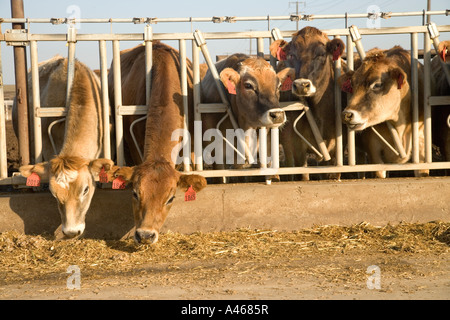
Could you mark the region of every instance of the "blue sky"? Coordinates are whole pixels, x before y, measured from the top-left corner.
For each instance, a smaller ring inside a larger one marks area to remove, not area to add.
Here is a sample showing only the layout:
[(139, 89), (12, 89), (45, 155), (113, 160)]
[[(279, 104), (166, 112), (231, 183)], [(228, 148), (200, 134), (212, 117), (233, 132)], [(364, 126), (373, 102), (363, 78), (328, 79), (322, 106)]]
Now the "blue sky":
[[(24, 0), (25, 16), (31, 18), (68, 17), (75, 12), (72, 8), (76, 9), (81, 18), (120, 18), (143, 17), (173, 18), (190, 17), (235, 16), (239, 17), (250, 16), (284, 16), (295, 12), (295, 6), (292, 1), (260, 0), (244, 1), (232, 0), (219, 1), (205, 0), (162, 0), (130, 0), (126, 1), (106, 0)], [(376, 5), (384, 12), (420, 11), (426, 8), (426, 0), (361, 0), (356, 2), (348, 0), (306, 0), (299, 4), (300, 11), (306, 14), (325, 14), (366, 13), (369, 6)], [(227, 32), (268, 29), (267, 22), (244, 22), (215, 24), (209, 22), (203, 23), (164, 23), (153, 25), (153, 33), (189, 32), (193, 29), (199, 29), (205, 32)], [(211, 41), (208, 45), (212, 55), (241, 52), (249, 54), (250, 40), (234, 40), (232, 41)], [(409, 36), (373, 36), (362, 39), (366, 50), (374, 47), (387, 48), (399, 44), (409, 49)], [(78, 43), (76, 55), (78, 59), (93, 68), (99, 68), (97, 43)], [(45, 60), (56, 54), (67, 55), (66, 43), (39, 43), (39, 61)], [(5, 84), (12, 84), (14, 80), (12, 62), (12, 48), (2, 43), (1, 50)], [(405, 17), (379, 21), (382, 27), (389, 27), (415, 25), (421, 25), (422, 17)], [(299, 28), (310, 25), (321, 29), (344, 28), (344, 20), (314, 20), (309, 22), (300, 21)], [(31, 24), (32, 33), (65, 33), (67, 27), (38, 24)], [(78, 33), (110, 33), (110, 25), (83, 24)], [(143, 25), (125, 24), (117, 24), (112, 27), (112, 32), (125, 33), (134, 33), (143, 32)], [(270, 27), (277, 27), (283, 30), (295, 31), (296, 23), (288, 21), (271, 22)], [(10, 18), (10, 0), (0, 0), (0, 18)], [(449, 0), (432, 0), (432, 10), (441, 10), (450, 9)], [(362, 28), (366, 27), (367, 19), (349, 19), (349, 25), (353, 24)], [(450, 24), (450, 16), (431, 17), (438, 24)], [(121, 42), (121, 50), (138, 44), (131, 42)], [(111, 60), (111, 45), (108, 43), (108, 64)], [(2, 32), (11, 28), (10, 24), (2, 24)], [(450, 39), (450, 35), (442, 35), (440, 39)], [(265, 45), (265, 52), (268, 53), (268, 41)], [(252, 43), (253, 54), (257, 42)], [(419, 47), (423, 41), (419, 37)], [(176, 47), (176, 43), (168, 43)]]

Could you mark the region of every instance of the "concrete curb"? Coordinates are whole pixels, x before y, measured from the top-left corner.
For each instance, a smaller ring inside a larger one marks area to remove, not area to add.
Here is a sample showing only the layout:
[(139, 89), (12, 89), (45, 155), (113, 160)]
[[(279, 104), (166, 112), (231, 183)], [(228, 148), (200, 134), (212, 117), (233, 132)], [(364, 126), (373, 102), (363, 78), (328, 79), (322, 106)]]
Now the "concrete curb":
[[(346, 180), (339, 182), (322, 181), (273, 183), (270, 187), (263, 184), (244, 184), (210, 185), (198, 194), (196, 202), (184, 202), (183, 193), (179, 191), (161, 232), (171, 231), (185, 233), (235, 230), (237, 228), (250, 228), (292, 231), (324, 224), (349, 225), (365, 221), (375, 225), (395, 224), (402, 221), (414, 223), (426, 222), (435, 220), (450, 221), (450, 177), (431, 177), (427, 178), (386, 179), (382, 180)], [(15, 230), (28, 234), (53, 233), (61, 223), (54, 198), (47, 192), (22, 194), (9, 194), (0, 196), (0, 232)], [(95, 194), (86, 221), (85, 238), (118, 239), (125, 235), (133, 226), (130, 190), (116, 191), (98, 189)]]

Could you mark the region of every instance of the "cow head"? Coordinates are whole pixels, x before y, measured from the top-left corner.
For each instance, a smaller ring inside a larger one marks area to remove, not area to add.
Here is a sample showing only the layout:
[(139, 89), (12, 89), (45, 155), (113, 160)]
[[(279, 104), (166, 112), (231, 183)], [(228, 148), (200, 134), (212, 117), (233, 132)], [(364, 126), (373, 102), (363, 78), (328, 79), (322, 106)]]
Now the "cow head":
[(65, 156), (57, 156), (49, 162), (45, 162), (32, 165), (28, 165), (20, 167), (20, 171), (23, 177), (29, 177), (33, 172), (41, 177), (49, 180), (49, 188), (52, 194), (56, 199), (61, 217), (62, 225), (62, 231), (66, 238), (73, 238), (82, 234), (85, 228), (85, 217), (90, 205), (95, 189), (95, 178), (97, 178), (102, 168), (109, 171), (113, 164), (112, 160), (104, 159), (98, 159), (91, 161), (79, 157)]
[(136, 231), (135, 232), (134, 238), (137, 243), (153, 243), (157, 242), (160, 229), (165, 221), (173, 202), (177, 188), (187, 191), (191, 187), (197, 192), (203, 189), (207, 185), (205, 177), (197, 175), (185, 175), (176, 170), (168, 161), (159, 161), (145, 162), (138, 166), (132, 167), (121, 167), (112, 174), (116, 177), (121, 177), (128, 182), (132, 182), (132, 204)]
[(438, 48), (438, 53), (442, 61), (450, 65), (450, 40), (446, 41), (441, 41)]
[(345, 45), (342, 40), (336, 38), (330, 41), (326, 34), (313, 27), (305, 27), (292, 36), (292, 40), (288, 42), (281, 40), (274, 41), (270, 47), (271, 54), (279, 60), (284, 61), (287, 66), (295, 69), (296, 75), (296, 79), (293, 84), (292, 91), (296, 96), (311, 97), (316, 96), (321, 97), (327, 88), (333, 75), (334, 61), (340, 58), (345, 49)]
[(396, 121), (397, 120), (402, 100), (409, 88), (407, 81), (407, 74), (396, 64), (389, 61), (381, 50), (374, 50), (368, 54), (361, 66), (355, 72), (351, 71), (341, 76), (339, 82), (343, 91), (352, 93), (347, 106), (342, 113), (343, 122), (350, 128), (356, 130), (362, 130), (368, 127), (390, 120)]
[(235, 103), (231, 103), (238, 118), (240, 127), (244, 129), (262, 127), (275, 128), (284, 124), (286, 120), (285, 112), (280, 108), (279, 101), (280, 88), (282, 84), (288, 76), (294, 77), (294, 71), (288, 68), (277, 73), (273, 69), (268, 62), (259, 57), (257, 58), (249, 58), (239, 63), (237, 70), (230, 68), (226, 68), (220, 72), (220, 77), (221, 81), (231, 94), (235, 95)]

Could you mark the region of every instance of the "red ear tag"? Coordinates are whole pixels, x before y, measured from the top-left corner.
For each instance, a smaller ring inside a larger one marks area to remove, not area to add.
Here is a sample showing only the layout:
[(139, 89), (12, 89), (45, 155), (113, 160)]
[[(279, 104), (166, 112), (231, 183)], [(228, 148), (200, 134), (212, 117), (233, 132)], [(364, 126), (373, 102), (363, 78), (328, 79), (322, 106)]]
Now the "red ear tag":
[(187, 191), (186, 190), (185, 197), (185, 201), (195, 201), (196, 199), (196, 193), (192, 186), (191, 185)]
[(27, 178), (26, 185), (26, 186), (35, 187), (36, 187), (40, 186), (40, 177), (37, 173), (33, 173)]
[(292, 81), (290, 76), (288, 76), (283, 83), (280, 90), (283, 91), (291, 91), (292, 89), (292, 87), (293, 81)]
[(235, 95), (236, 95), (236, 89), (234, 84), (228, 79), (227, 84), (227, 89), (230, 94)]
[(108, 183), (108, 176), (106, 172), (105, 171), (105, 170), (103, 166), (99, 174), (99, 182), (102, 183)]
[(341, 54), (340, 50), (340, 46), (337, 46), (334, 52), (333, 53), (333, 61), (337, 61), (339, 58)]
[(447, 51), (448, 49), (444, 47), (441, 53), (441, 60), (442, 58), (443, 62), (446, 62), (446, 56), (448, 51)]
[(348, 93), (353, 93), (352, 85), (351, 83), (351, 79), (347, 79), (342, 85), (342, 91)]
[(405, 77), (401, 74), (400, 73), (397, 80), (398, 84), (398, 89), (401, 89), (403, 84), (404, 78)]
[(279, 47), (277, 51), (277, 58), (279, 61), (283, 61), (287, 60), (287, 56), (284, 50), (282, 49), (284, 48)]
[(125, 189), (126, 185), (126, 181), (120, 176), (113, 180), (112, 185), (112, 189), (117, 190)]

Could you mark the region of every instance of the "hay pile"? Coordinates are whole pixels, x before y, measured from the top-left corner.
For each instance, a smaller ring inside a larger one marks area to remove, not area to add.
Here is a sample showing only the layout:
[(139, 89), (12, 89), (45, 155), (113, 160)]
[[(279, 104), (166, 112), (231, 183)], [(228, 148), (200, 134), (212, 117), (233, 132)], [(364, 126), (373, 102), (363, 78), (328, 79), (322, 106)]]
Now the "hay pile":
[(67, 277), (66, 272), (69, 265), (78, 265), (83, 271), (83, 276), (99, 277), (106, 273), (120, 273), (133, 272), (150, 264), (163, 263), (173, 263), (179, 261), (212, 261), (216, 259), (232, 258), (241, 261), (274, 261), (278, 259), (293, 260), (312, 255), (329, 254), (341, 255), (354, 252), (397, 254), (398, 253), (424, 254), (429, 253), (440, 254), (448, 251), (450, 244), (450, 223), (440, 222), (432, 222), (423, 224), (412, 224), (402, 223), (395, 226), (376, 227), (364, 222), (350, 227), (334, 226), (324, 226), (293, 232), (279, 232), (275, 230), (261, 230), (241, 229), (231, 232), (197, 233), (188, 235), (175, 233), (161, 234), (158, 244), (136, 246), (133, 240), (112, 241), (85, 239), (58, 241), (46, 236), (28, 236), (13, 232), (0, 233), (0, 284), (50, 277)]

